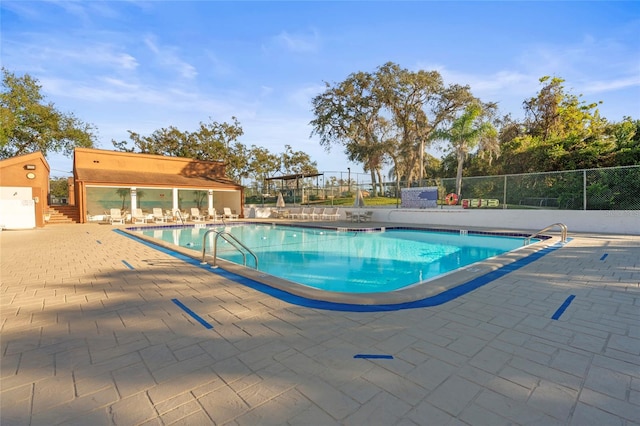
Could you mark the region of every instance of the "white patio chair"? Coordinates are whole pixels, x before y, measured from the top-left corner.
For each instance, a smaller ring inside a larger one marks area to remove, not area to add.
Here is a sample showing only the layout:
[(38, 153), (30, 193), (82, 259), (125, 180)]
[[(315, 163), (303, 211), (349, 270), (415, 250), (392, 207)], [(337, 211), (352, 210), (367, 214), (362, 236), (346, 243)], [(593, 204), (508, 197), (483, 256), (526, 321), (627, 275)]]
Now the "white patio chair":
[(362, 222), (370, 222), (373, 214), (373, 211), (365, 211), (361, 216), (360, 214), (359, 221)]
[(144, 224), (148, 221), (146, 216), (140, 208), (136, 208), (132, 214), (132, 223), (137, 224)]
[(218, 217), (218, 215), (215, 209), (216, 208), (208, 208), (208, 218), (214, 220), (212, 221), (217, 221)]
[(312, 220), (320, 220), (324, 211), (324, 209), (320, 208), (313, 208), (310, 214), (311, 221)]
[(201, 214), (198, 208), (191, 208), (191, 217), (193, 221), (202, 222), (204, 222), (206, 219), (206, 215)]
[(232, 212), (230, 208), (226, 207), (223, 208), (224, 216), (225, 218), (232, 219), (238, 219), (239, 217), (239, 215)]
[(312, 211), (312, 208), (302, 208), (301, 214), (300, 215), (301, 219), (305, 220), (310, 219)]
[(322, 219), (325, 220), (334, 221), (332, 220), (337, 220), (339, 217), (338, 209), (336, 208), (325, 208), (322, 214)]
[(110, 209), (109, 222), (113, 225), (114, 223), (123, 224), (125, 223), (125, 216), (122, 215), (122, 213), (120, 209)]
[(154, 222), (159, 223), (165, 223), (167, 222), (167, 218), (163, 212), (161, 208), (153, 208), (152, 211), (152, 215)]

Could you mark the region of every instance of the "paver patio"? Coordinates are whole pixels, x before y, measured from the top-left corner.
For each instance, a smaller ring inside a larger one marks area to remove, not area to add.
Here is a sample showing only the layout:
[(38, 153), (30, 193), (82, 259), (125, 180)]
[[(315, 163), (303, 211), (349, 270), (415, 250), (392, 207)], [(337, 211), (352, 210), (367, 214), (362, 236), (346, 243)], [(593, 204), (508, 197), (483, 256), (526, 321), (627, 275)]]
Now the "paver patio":
[[(566, 246), (455, 300), (436, 307), (376, 313), (335, 312), (292, 305), (182, 261), (114, 232), (115, 226), (90, 224), (48, 226), (44, 229), (0, 232), (1, 425), (202, 425), (206, 424), (257, 425), (640, 425), (640, 236), (574, 235)], [(208, 330), (171, 301), (178, 299), (214, 327)], [(558, 320), (550, 319), (570, 294), (576, 296)], [(393, 359), (353, 358), (357, 354), (392, 354)]]

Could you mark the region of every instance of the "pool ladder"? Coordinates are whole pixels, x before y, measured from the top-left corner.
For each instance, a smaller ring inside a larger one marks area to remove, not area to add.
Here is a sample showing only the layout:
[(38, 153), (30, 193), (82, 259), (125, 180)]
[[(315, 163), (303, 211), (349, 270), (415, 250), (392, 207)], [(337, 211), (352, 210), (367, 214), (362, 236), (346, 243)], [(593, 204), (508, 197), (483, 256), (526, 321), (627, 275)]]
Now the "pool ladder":
[(241, 253), (243, 257), (243, 265), (247, 267), (246, 254), (247, 252), (254, 258), (256, 271), (258, 268), (258, 259), (255, 253), (233, 235), (229, 232), (225, 230), (219, 231), (216, 229), (208, 229), (203, 236), (202, 251), (202, 255), (201, 264), (206, 264), (205, 258), (206, 254), (206, 244), (208, 235), (213, 232), (216, 234), (213, 245), (213, 262), (212, 267), (217, 269), (217, 248), (218, 238), (222, 238), (229, 243)]
[(179, 209), (175, 209), (177, 210), (174, 210), (174, 216), (175, 214), (176, 218), (179, 218), (182, 225), (186, 224), (185, 223), (185, 221), (180, 210)]
[(560, 228), (561, 232), (561, 240), (564, 244), (567, 240), (568, 229), (566, 225), (562, 223), (555, 223), (553, 224), (548, 226), (544, 228), (539, 231), (532, 234), (526, 238), (525, 237), (524, 245), (529, 245), (532, 238), (536, 237), (535, 236), (544, 232), (551, 229), (556, 226)]

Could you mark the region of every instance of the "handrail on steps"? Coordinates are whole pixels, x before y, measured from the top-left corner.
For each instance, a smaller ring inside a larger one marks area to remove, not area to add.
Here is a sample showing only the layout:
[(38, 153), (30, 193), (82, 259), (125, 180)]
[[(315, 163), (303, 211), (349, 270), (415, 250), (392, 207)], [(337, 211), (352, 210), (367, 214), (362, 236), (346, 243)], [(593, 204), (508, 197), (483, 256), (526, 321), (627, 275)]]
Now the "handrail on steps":
[(221, 237), (228, 242), (242, 254), (243, 258), (243, 265), (246, 266), (246, 253), (241, 249), (243, 249), (254, 257), (255, 265), (255, 269), (258, 270), (258, 259), (256, 254), (232, 234), (225, 230), (219, 231), (215, 229), (208, 229), (205, 233), (203, 237), (201, 264), (206, 264), (205, 260), (206, 252), (206, 243), (208, 234), (215, 231), (216, 235), (214, 239), (213, 252), (213, 262), (212, 267), (217, 268), (217, 242), (219, 237)]
[(178, 219), (179, 218), (183, 226), (185, 223), (185, 222), (181, 212), (179, 209), (175, 209), (174, 212), (174, 213)]
[(553, 224), (548, 226), (544, 228), (539, 231), (532, 234), (526, 238), (525, 239), (525, 243), (523, 244), (527, 245), (530, 244), (531, 239), (535, 237), (535, 236), (544, 232), (556, 226), (560, 227), (561, 233), (561, 240), (564, 244), (567, 240), (568, 229), (566, 225), (562, 223), (555, 223)]

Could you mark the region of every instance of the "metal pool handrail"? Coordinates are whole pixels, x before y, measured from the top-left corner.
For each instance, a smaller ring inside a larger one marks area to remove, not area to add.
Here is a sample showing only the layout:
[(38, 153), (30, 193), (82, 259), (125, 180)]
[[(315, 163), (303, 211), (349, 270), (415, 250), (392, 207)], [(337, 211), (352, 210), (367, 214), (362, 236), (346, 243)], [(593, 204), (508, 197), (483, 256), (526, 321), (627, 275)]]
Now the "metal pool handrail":
[(255, 261), (255, 269), (258, 270), (258, 259), (256, 254), (232, 234), (225, 230), (219, 231), (215, 229), (210, 229), (205, 232), (203, 239), (201, 264), (206, 264), (205, 260), (206, 252), (206, 243), (208, 234), (215, 231), (216, 235), (214, 239), (213, 252), (213, 263), (212, 267), (217, 268), (217, 242), (219, 237), (222, 237), (241, 253), (243, 257), (243, 265), (246, 266), (246, 253), (240, 248), (242, 248), (252, 255)]
[(181, 212), (179, 209), (175, 209), (177, 210), (174, 210), (174, 214), (175, 214), (177, 218), (179, 218), (183, 226), (185, 223), (185, 222)]
[(561, 240), (564, 244), (567, 240), (568, 229), (566, 225), (562, 223), (555, 223), (553, 224), (548, 226), (544, 228), (539, 231), (532, 234), (529, 237), (525, 238), (525, 245), (531, 244), (530, 243), (531, 239), (535, 237), (535, 236), (552, 228), (556, 226), (560, 227), (561, 233)]

